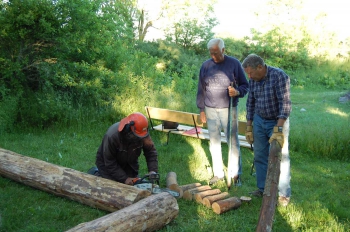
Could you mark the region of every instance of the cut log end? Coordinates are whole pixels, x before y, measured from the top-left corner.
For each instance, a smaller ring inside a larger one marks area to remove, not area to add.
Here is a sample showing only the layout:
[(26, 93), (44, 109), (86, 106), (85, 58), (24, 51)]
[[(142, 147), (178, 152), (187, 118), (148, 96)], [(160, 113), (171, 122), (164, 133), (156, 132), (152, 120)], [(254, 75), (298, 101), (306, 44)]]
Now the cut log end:
[(243, 196), (241, 196), (240, 199), (242, 202), (250, 202), (251, 201), (251, 197)]
[(239, 208), (241, 204), (241, 200), (239, 198), (235, 197), (231, 197), (229, 198), (215, 202), (212, 204), (212, 208), (215, 213), (217, 214), (221, 214), (226, 212), (230, 210)]

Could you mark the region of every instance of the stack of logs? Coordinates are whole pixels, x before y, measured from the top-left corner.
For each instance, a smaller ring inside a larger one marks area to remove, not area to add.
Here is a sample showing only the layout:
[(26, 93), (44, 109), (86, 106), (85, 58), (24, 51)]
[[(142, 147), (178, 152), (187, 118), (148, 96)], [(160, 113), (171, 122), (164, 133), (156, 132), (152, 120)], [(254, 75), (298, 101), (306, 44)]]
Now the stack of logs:
[(172, 172), (169, 172), (166, 178), (167, 188), (174, 191), (178, 192), (180, 194), (180, 198), (190, 201), (195, 201), (200, 204), (202, 204), (211, 209), (217, 214), (221, 214), (230, 210), (240, 208), (242, 201), (248, 201), (251, 199), (244, 197), (239, 198), (237, 197), (230, 197), (230, 194), (227, 192), (223, 192), (219, 189), (213, 189), (208, 185), (202, 185), (199, 183), (194, 183), (181, 186), (178, 186), (176, 179), (176, 173)]

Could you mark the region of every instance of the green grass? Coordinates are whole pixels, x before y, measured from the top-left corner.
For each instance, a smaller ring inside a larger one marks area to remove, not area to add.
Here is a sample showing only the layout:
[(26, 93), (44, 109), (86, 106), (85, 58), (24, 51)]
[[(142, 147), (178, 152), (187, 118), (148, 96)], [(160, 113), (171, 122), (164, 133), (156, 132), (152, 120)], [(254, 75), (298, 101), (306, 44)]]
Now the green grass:
[[(339, 92), (325, 90), (306, 91), (302, 89), (292, 89), (293, 111), (291, 118), (291, 142), (292, 200), (287, 208), (277, 206), (272, 231), (350, 231), (350, 192), (349, 185), (350, 177), (349, 148), (349, 104), (338, 104)], [(96, 219), (109, 213), (104, 211), (86, 206), (76, 202), (37, 190), (0, 176), (0, 232), (23, 231), (65, 231), (81, 223)], [(44, 130), (23, 130), (11, 133), (1, 133), (0, 138), (0, 147), (28, 156), (37, 158), (48, 162), (86, 172), (94, 163), (97, 149), (109, 123), (91, 123), (83, 127), (81, 126), (66, 128), (51, 128)], [(206, 184), (212, 175), (210, 168), (211, 162), (208, 141), (174, 135), (170, 135), (170, 143), (166, 145), (166, 133), (151, 131), (151, 135), (156, 145), (159, 155), (159, 172), (161, 176), (161, 186), (164, 187), (166, 174), (171, 171), (177, 172), (177, 182), (181, 185), (197, 182)], [(196, 203), (179, 199), (179, 216), (160, 231), (254, 231), (257, 224), (262, 200), (254, 198), (249, 204), (244, 204), (238, 209), (217, 215), (210, 209)], [(255, 189), (255, 178), (249, 175), (253, 154), (248, 148), (242, 148), (243, 164), (242, 188), (233, 187), (229, 192), (231, 196), (242, 196)], [(327, 152), (341, 152), (338, 159), (326, 156)], [(227, 191), (225, 183), (221, 182), (212, 187)], [(144, 158), (140, 158), (141, 173), (146, 173)], [(240, 119), (244, 118), (244, 98), (240, 106)], [(330, 143), (344, 146), (341, 151), (338, 147), (329, 148)], [(223, 154), (227, 154), (226, 144), (223, 144)], [(301, 112), (301, 107), (307, 110)]]

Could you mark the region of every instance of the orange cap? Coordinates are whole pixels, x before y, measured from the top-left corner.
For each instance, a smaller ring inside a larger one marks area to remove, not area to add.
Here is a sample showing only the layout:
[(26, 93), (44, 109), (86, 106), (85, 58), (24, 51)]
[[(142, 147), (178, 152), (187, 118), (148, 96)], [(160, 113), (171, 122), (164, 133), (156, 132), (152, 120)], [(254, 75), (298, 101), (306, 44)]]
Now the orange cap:
[(143, 138), (147, 136), (148, 134), (148, 122), (147, 118), (141, 113), (137, 112), (131, 114), (125, 118), (122, 119), (119, 124), (118, 130), (119, 132), (123, 130), (126, 124), (130, 124), (128, 123), (133, 122), (135, 123), (130, 127), (133, 133), (138, 137)]

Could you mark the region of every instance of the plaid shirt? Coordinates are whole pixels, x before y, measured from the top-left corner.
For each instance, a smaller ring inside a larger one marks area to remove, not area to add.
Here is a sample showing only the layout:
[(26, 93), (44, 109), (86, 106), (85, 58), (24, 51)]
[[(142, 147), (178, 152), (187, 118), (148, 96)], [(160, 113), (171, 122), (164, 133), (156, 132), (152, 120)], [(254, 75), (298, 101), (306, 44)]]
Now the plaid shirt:
[(290, 79), (285, 72), (278, 68), (267, 66), (267, 74), (264, 79), (258, 82), (257, 81), (249, 80), (249, 91), (246, 105), (247, 109), (247, 114), (246, 116), (247, 120), (252, 120), (255, 113), (261, 117), (267, 119), (273, 119), (277, 120), (279, 118), (287, 119), (289, 116), (291, 111), (290, 88)]

